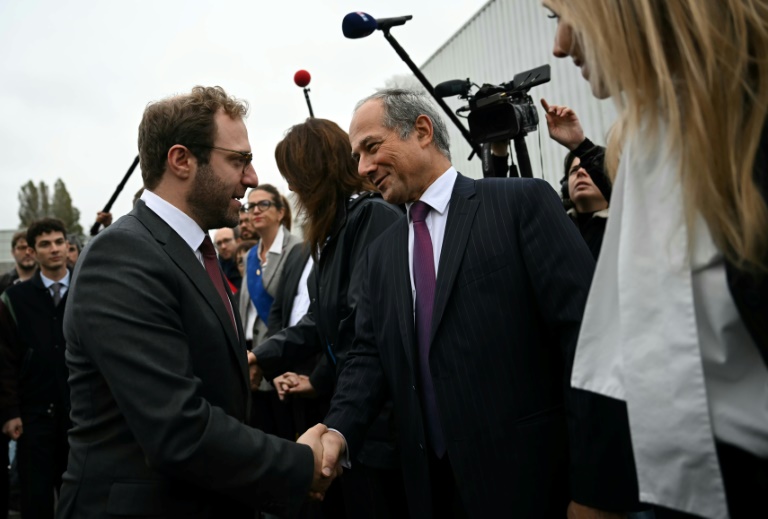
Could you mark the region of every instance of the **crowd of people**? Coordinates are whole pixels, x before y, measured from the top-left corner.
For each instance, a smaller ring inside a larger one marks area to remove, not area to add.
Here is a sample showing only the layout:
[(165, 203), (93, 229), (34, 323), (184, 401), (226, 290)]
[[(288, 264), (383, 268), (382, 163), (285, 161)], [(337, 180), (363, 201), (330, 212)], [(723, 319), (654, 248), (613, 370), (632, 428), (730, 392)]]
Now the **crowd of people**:
[[(549, 136), (565, 148), (560, 197), (544, 180), (525, 178), (468, 178), (452, 167), (448, 129), (426, 94), (400, 89), (381, 90), (357, 103), (348, 132), (331, 121), (313, 117), (290, 128), (275, 148), (275, 160), (303, 217), (301, 239), (293, 231), (292, 205), (273, 185), (259, 184), (244, 120), (248, 106), (219, 87), (204, 87), (148, 104), (138, 130), (143, 187), (131, 212), (114, 222), (101, 214), (105, 228), (84, 247), (57, 219), (38, 219), (11, 239), (15, 267), (0, 279), (0, 414), (3, 434), (16, 441), (21, 511), (24, 519), (125, 517), (398, 518), (740, 518), (761, 516), (768, 487), (768, 130), (768, 4), (765, 0), (589, 1), (543, 0), (556, 24), (553, 55), (572, 58), (598, 98), (614, 100), (619, 115), (604, 148), (587, 139), (574, 109), (542, 100)], [(0, 470), (0, 509), (7, 510), (9, 473)], [(491, 150), (503, 161), (504, 145)]]

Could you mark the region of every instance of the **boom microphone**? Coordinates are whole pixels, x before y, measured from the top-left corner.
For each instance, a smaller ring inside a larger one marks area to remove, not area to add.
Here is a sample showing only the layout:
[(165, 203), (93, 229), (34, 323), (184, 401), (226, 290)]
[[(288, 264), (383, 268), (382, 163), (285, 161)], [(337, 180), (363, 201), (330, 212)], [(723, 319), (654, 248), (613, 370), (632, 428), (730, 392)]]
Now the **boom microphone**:
[(309, 72), (305, 70), (298, 70), (294, 76), (294, 80), (295, 84), (301, 88), (308, 86), (311, 80), (311, 76)]
[(376, 19), (367, 13), (361, 12), (353, 12), (345, 16), (342, 23), (342, 30), (345, 37), (352, 39), (362, 38), (368, 36), (378, 29), (384, 31), (396, 26), (403, 25), (408, 21), (412, 19), (412, 15), (408, 15), (399, 17)]

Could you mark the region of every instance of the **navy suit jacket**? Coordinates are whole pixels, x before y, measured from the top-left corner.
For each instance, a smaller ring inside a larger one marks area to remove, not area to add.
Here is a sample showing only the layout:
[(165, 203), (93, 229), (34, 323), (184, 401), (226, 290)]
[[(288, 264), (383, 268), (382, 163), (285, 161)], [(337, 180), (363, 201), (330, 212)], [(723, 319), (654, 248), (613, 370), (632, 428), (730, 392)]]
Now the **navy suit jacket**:
[[(594, 265), (590, 252), (563, 210), (559, 198), (545, 181), (529, 179), (494, 179), (474, 180), (458, 175), (452, 194), (437, 278), (429, 360), (442, 428), (463, 504), (472, 517), (486, 514), (525, 517), (564, 517), (568, 499), (575, 497), (569, 487), (568, 420), (577, 429), (576, 413), (584, 408), (569, 386), (570, 367)], [(385, 397), (391, 393), (411, 517), (431, 517), (427, 445), (419, 394), (418, 358), (409, 267), (407, 218), (403, 218), (372, 244), (367, 251), (364, 286), (358, 309), (356, 341), (340, 376), (326, 424), (343, 432), (353, 455), (359, 447), (365, 431)]]

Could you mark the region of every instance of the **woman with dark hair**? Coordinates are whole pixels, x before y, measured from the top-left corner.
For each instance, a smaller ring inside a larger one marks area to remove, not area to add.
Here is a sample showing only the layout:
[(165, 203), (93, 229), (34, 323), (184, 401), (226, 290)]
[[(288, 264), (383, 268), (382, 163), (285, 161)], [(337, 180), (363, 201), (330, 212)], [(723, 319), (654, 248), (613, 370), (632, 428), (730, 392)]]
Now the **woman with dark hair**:
[[(269, 184), (262, 184), (248, 192), (248, 203), (243, 206), (251, 217), (251, 225), (261, 238), (258, 245), (251, 248), (246, 257), (246, 266), (239, 294), (239, 311), (243, 325), (246, 341), (252, 348), (265, 340), (267, 336), (269, 315), (286, 259), (293, 248), (301, 243), (300, 239), (290, 233), (291, 222), (289, 206), (284, 198), (275, 187)], [(263, 380), (258, 388), (254, 388), (252, 420), (252, 425), (270, 433), (293, 439), (293, 433), (289, 425), (290, 415), (279, 403), (273, 387)]]
[[(253, 350), (259, 366), (269, 378), (279, 375), (275, 381), (279, 391), (288, 394), (313, 394), (330, 396), (334, 389), (337, 373), (342, 369), (354, 337), (355, 312), (360, 286), (361, 259), (368, 245), (403, 214), (400, 209), (385, 202), (366, 178), (358, 174), (347, 133), (332, 121), (312, 118), (291, 128), (275, 150), (278, 167), (306, 214), (305, 237), (316, 266), (308, 281), (311, 309), (296, 325), (283, 330)], [(389, 406), (371, 429), (365, 446), (343, 478), (344, 494), (348, 515), (352, 517), (379, 515), (383, 517), (403, 516), (406, 510), (398, 457), (390, 433), (391, 412)], [(324, 352), (321, 361), (310, 375), (299, 375), (291, 371), (300, 361), (319, 352)]]

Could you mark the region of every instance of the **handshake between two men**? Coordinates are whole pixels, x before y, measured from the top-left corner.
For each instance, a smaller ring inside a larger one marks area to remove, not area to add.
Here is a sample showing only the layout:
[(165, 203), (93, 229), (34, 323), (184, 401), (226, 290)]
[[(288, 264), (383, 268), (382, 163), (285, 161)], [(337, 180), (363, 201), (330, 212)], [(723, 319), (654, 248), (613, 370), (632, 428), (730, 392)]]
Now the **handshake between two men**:
[[(325, 493), (334, 479), (341, 475), (343, 471), (340, 458), (345, 451), (345, 441), (339, 432), (329, 430), (324, 424), (318, 424), (304, 432), (298, 439), (297, 443), (307, 445), (312, 449), (314, 458), (314, 466), (313, 479), (309, 494), (310, 498), (323, 501)], [(249, 376), (252, 390), (257, 390), (262, 378), (262, 374), (257, 364), (255, 355), (248, 351)], [(281, 390), (281, 401), (284, 397), (285, 391), (282, 384), (275, 383)]]
[(340, 462), (340, 458), (345, 449), (345, 441), (338, 432), (330, 430), (323, 424), (318, 424), (304, 432), (302, 436), (298, 438), (297, 443), (307, 445), (312, 449), (314, 457), (314, 470), (312, 483), (309, 494), (310, 498), (317, 500), (323, 500), (325, 493), (335, 478), (341, 475), (343, 471)]

